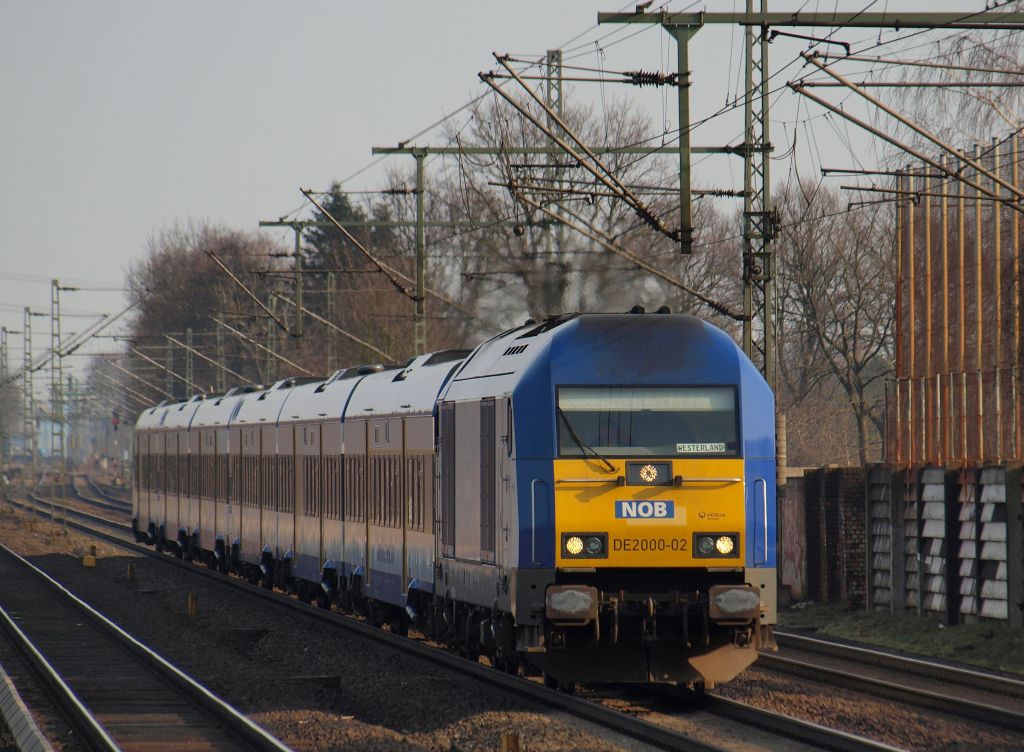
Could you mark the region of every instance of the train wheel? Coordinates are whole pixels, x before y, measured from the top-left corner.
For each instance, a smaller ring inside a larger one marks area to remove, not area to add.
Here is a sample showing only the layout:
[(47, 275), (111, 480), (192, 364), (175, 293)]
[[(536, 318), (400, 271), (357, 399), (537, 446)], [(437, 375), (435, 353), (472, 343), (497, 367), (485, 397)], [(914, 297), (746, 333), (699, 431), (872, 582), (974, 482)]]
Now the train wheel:
[(576, 686), (575, 682), (560, 680), (546, 672), (543, 675), (543, 680), (544, 686), (567, 694), (571, 694), (575, 693)]
[(514, 656), (504, 655), (500, 650), (492, 659), (492, 664), (495, 669), (507, 674), (515, 676), (519, 674), (519, 665)]
[(366, 621), (368, 625), (379, 628), (382, 624), (382, 620), (379, 608), (374, 600), (368, 600), (366, 603)]
[(325, 610), (331, 610), (331, 601), (329, 595), (320, 588), (316, 597), (316, 602), (318, 607)]
[(703, 706), (707, 699), (706, 690), (706, 686), (704, 681), (694, 681), (691, 687), (691, 702), (698, 707)]

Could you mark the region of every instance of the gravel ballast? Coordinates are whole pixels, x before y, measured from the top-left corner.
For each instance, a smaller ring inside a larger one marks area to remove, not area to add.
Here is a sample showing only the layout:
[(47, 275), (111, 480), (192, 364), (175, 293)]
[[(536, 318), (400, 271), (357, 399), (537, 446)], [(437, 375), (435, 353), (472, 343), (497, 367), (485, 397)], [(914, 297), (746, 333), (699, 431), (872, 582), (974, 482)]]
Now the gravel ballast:
[[(600, 750), (641, 749), (643, 745), (530, 702), (482, 682), (360, 636), (278, 608), (207, 578), (189, 577), (169, 566), (78, 534), (52, 535), (60, 528), (39, 520), (29, 530), (28, 515), (5, 515), (0, 540), (69, 587), (74, 592), (296, 749), (397, 750), (492, 750), (500, 748), (503, 733), (515, 732), (529, 750), (590, 749)], [(189, 592), (198, 599), (198, 616), (189, 619), (185, 610)], [(96, 546), (96, 567), (84, 567), (80, 558)], [(134, 571), (135, 583), (128, 581), (129, 565)]]

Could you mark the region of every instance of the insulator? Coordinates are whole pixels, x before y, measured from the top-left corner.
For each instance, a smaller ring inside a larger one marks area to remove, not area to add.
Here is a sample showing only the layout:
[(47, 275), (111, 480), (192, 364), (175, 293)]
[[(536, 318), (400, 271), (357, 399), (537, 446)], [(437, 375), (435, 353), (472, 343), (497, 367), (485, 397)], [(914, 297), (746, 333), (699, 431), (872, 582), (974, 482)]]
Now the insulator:
[(678, 81), (678, 74), (665, 74), (658, 72), (640, 71), (628, 71), (624, 72), (625, 76), (629, 77), (631, 84), (639, 86), (652, 86), (677, 85)]

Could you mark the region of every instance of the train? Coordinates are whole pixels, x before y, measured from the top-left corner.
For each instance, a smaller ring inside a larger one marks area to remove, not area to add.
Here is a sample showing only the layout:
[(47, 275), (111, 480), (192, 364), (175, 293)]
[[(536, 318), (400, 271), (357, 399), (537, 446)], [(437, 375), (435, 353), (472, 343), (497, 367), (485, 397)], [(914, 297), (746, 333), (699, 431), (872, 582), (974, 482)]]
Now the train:
[(327, 378), (286, 378), (268, 387), (251, 385), (162, 404), (141, 412), (134, 435), (133, 528), (137, 541), (329, 608), (361, 614), (369, 623), (402, 634), (414, 629), (474, 660), (485, 656), (502, 671), (540, 673), (546, 684), (569, 691), (578, 683), (668, 683), (702, 689), (733, 679), (756, 659), (759, 648), (773, 645), (772, 626), (776, 620), (776, 476), (774, 395), (757, 369), (725, 332), (694, 316), (636, 308), (629, 312), (566, 314), (524, 323), (468, 349), (420, 354), (402, 365), (368, 364), (338, 370)]

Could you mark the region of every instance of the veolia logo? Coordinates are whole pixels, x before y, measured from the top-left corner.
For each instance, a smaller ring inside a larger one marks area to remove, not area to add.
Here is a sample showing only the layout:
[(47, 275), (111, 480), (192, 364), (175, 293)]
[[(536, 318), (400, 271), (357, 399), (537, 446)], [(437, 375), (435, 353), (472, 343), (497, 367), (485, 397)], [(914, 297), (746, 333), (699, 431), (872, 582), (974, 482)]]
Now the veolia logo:
[(616, 501), (616, 518), (637, 519), (655, 519), (674, 518), (674, 501), (640, 501), (634, 500), (628, 501)]

